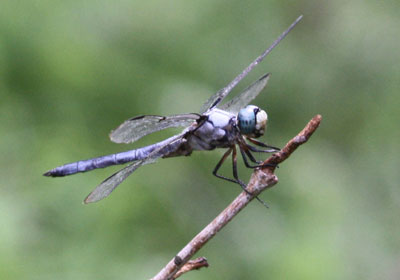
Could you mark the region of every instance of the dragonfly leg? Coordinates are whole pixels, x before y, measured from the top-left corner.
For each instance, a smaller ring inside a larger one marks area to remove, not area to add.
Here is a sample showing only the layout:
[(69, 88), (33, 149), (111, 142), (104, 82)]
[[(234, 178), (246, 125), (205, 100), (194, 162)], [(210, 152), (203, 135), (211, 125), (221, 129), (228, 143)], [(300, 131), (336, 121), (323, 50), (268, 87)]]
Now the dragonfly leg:
[[(255, 168), (260, 167), (260, 163), (262, 162), (256, 160), (252, 154), (250, 152), (247, 146), (240, 144), (239, 143), (239, 147), (245, 166), (248, 168)], [(258, 164), (254, 166), (249, 164), (247, 157), (253, 162)]]
[[(252, 195), (246, 188), (247, 188), (247, 185), (242, 182), (239, 178), (237, 170), (237, 157), (236, 146), (233, 146), (232, 162), (233, 170), (233, 175), (237, 182), (247, 194)], [(267, 208), (269, 208), (267, 204), (257, 196), (255, 196), (256, 199)], [(242, 149), (241, 150), (242, 152)]]
[(270, 149), (260, 149), (256, 147), (250, 145), (246, 143), (247, 148), (253, 152), (262, 153), (273, 153), (278, 151), (280, 150)]
[(250, 142), (258, 146), (263, 147), (268, 149), (266, 150), (261, 150), (247, 144), (248, 148), (255, 152), (262, 152), (271, 153), (275, 152), (280, 151), (280, 148), (279, 148), (272, 146), (266, 144), (262, 142), (252, 138), (247, 138)]
[[(253, 195), (246, 189), (247, 186), (238, 178), (237, 165), (237, 159), (236, 148), (234, 145), (233, 147), (228, 149), (228, 150), (217, 164), (213, 171), (213, 175), (221, 179), (227, 180), (227, 181), (239, 184), (244, 191), (249, 195)], [(232, 152), (233, 151), (232, 161), (233, 165), (233, 173), (235, 180), (218, 174), (218, 171), (226, 159)], [(267, 204), (257, 196), (255, 198), (267, 208), (269, 208)]]
[[(221, 179), (227, 180), (227, 181), (239, 184), (242, 188), (247, 194), (252, 195), (246, 189), (246, 185), (238, 178), (237, 167), (237, 162), (236, 147), (234, 146), (230, 148), (229, 149), (223, 156), (216, 166), (213, 171), (213, 175)], [(233, 166), (233, 174), (235, 179), (232, 179), (224, 176), (217, 173), (219, 169), (228, 156), (232, 153), (233, 150), (232, 160)]]
[[(256, 160), (249, 150), (250, 148), (250, 146), (245, 143), (239, 143), (240, 150), (244, 163), (247, 168), (252, 168), (252, 169), (256, 168), (269, 167), (277, 167), (276, 165), (270, 164), (262, 164), (262, 162)], [(249, 158), (252, 162), (254, 162), (258, 164), (256, 165), (250, 165), (247, 159), (248, 156)], [(247, 157), (245, 156), (247, 155)]]
[(230, 178), (228, 178), (224, 176), (217, 173), (220, 168), (221, 167), (223, 163), (226, 159), (232, 152), (232, 148), (229, 148), (226, 153), (225, 153), (221, 159), (217, 164), (212, 173), (213, 173), (213, 175), (221, 179), (222, 179), (226, 180), (230, 182), (236, 183), (238, 182)]
[(237, 157), (236, 146), (233, 147), (232, 159), (233, 175), (237, 182), (242, 188), (245, 191), (249, 194), (250, 194), (246, 189), (247, 186), (239, 179), (237, 169)]

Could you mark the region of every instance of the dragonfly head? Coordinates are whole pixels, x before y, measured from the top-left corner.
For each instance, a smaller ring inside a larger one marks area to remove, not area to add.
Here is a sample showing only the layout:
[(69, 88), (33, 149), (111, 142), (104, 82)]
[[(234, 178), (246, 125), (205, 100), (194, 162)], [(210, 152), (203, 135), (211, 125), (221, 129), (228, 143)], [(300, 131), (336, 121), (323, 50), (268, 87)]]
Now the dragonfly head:
[(266, 112), (258, 107), (253, 105), (249, 105), (240, 110), (238, 114), (238, 125), (241, 133), (247, 136), (256, 138), (261, 136), (265, 133), (268, 117)]

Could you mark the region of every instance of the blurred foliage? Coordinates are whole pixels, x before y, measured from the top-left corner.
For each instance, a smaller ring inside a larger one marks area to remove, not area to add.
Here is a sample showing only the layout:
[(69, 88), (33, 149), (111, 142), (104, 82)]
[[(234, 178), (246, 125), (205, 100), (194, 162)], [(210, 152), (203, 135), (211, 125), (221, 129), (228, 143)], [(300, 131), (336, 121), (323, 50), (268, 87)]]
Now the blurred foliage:
[[(256, 70), (235, 89), (235, 94), (266, 72), (274, 73), (266, 90), (254, 102), (268, 111), (270, 122), (264, 141), (281, 147), (318, 112), (323, 116), (322, 125), (310, 142), (302, 147), (277, 172), (281, 182), (261, 196), (271, 205), (269, 210), (254, 202), (200, 251), (211, 263), (210, 268), (186, 274), (187, 279), (400, 279), (400, 247), (399, 131), (400, 23), (399, 1), (209, 1), (101, 1), (4, 1), (0, 8), (0, 185), (0, 279), (149, 279), (240, 192), (238, 187), (213, 177), (210, 172), (224, 151), (196, 153), (190, 157), (169, 159), (140, 169), (123, 183), (112, 196), (99, 203), (85, 206), (80, 202), (99, 183), (120, 167), (114, 167), (65, 178), (51, 179), (40, 176), (44, 171), (64, 163), (129, 149), (162, 139), (177, 131), (167, 131), (152, 135), (134, 145), (118, 145), (108, 141), (108, 132), (129, 117), (142, 114), (169, 114), (196, 111), (210, 95), (225, 85), (267, 46), (301, 13), (305, 18)], [(251, 173), (242, 166), (240, 174), (246, 180)], [(229, 174), (228, 164), (223, 171)]]

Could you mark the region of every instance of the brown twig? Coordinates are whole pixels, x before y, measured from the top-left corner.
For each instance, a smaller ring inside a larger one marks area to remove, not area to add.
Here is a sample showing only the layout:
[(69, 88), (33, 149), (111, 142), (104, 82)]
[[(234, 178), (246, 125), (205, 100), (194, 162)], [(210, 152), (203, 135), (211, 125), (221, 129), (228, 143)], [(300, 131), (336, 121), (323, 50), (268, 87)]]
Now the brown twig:
[(174, 279), (174, 275), (184, 266), (197, 251), (201, 248), (219, 231), (230, 221), (252, 200), (264, 190), (271, 187), (277, 183), (278, 179), (274, 172), (276, 165), (281, 163), (289, 157), (300, 145), (305, 143), (315, 131), (318, 127), (322, 118), (320, 115), (316, 115), (299, 134), (289, 141), (282, 150), (270, 156), (264, 163), (264, 165), (268, 164), (273, 166), (268, 166), (256, 169), (253, 173), (246, 189), (252, 194), (245, 192), (240, 193), (236, 199), (224, 210), (208, 225), (187, 244), (152, 280), (157, 280)]
[(192, 270), (198, 270), (203, 267), (208, 267), (209, 265), (206, 258), (204, 257), (200, 257), (193, 260), (189, 260), (172, 278), (172, 279), (176, 279), (182, 275), (183, 274)]

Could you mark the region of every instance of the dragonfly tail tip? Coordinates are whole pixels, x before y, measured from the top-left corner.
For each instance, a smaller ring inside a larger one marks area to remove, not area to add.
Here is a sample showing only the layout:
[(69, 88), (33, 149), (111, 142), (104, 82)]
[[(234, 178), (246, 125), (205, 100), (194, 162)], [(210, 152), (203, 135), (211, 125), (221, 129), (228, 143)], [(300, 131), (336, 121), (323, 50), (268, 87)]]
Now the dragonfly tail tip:
[(53, 177), (53, 173), (52, 170), (50, 170), (46, 172), (42, 175), (44, 176), (51, 177)]
[(63, 177), (67, 175), (69, 175), (62, 172), (56, 168), (55, 168), (53, 169), (52, 169), (44, 173), (43, 176), (50, 177)]

